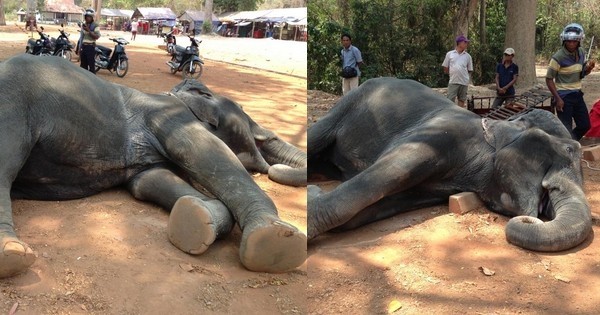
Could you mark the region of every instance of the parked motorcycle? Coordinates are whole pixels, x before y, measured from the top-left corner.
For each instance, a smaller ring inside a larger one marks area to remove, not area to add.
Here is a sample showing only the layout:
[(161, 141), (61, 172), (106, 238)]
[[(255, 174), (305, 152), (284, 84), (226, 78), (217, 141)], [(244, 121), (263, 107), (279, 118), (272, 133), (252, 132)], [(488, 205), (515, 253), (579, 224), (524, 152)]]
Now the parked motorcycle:
[(187, 35), (190, 39), (191, 45), (186, 47), (175, 45), (175, 51), (172, 55), (172, 59), (166, 63), (170, 68), (170, 72), (173, 74), (181, 70), (184, 79), (191, 78), (198, 79), (202, 73), (203, 69), (203, 62), (199, 56), (199, 45), (202, 40), (196, 40), (193, 36)]
[(49, 56), (52, 55), (51, 39), (48, 35), (43, 32), (45, 28), (40, 27), (41, 30), (37, 30), (40, 37), (39, 39), (29, 38), (26, 47), (26, 53), (37, 55), (45, 55)]
[(125, 51), (125, 45), (130, 43), (123, 38), (108, 38), (116, 43), (114, 49), (114, 53), (110, 48), (99, 45), (95, 47), (96, 54), (95, 58), (96, 72), (102, 69), (106, 69), (110, 71), (115, 70), (118, 77), (124, 77), (128, 70), (128, 58)]
[(167, 33), (161, 33), (161, 37), (163, 37), (165, 44), (166, 42), (167, 48), (167, 52), (172, 55), (175, 51), (176, 42), (176, 38), (174, 34), (172, 33), (174, 32), (173, 30)]
[[(73, 44), (69, 40), (69, 34), (64, 31), (64, 29), (59, 29), (60, 34), (54, 42), (51, 38), (51, 46), (53, 51), (53, 55), (61, 57), (67, 60), (71, 61), (72, 57), (72, 52), (74, 48)], [(60, 27), (63, 27), (62, 23)]]

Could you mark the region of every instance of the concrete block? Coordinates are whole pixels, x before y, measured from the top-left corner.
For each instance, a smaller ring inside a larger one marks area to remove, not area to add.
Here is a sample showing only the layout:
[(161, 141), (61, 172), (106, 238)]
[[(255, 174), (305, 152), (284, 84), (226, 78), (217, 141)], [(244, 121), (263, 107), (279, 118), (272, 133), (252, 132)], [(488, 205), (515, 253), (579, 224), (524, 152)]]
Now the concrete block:
[(584, 159), (588, 161), (595, 161), (600, 160), (600, 145), (590, 145), (588, 146), (582, 147), (583, 156), (583, 160)]
[(449, 196), (449, 208), (450, 212), (461, 215), (478, 208), (484, 206), (483, 202), (480, 199), (475, 193), (471, 192), (464, 192), (456, 194)]

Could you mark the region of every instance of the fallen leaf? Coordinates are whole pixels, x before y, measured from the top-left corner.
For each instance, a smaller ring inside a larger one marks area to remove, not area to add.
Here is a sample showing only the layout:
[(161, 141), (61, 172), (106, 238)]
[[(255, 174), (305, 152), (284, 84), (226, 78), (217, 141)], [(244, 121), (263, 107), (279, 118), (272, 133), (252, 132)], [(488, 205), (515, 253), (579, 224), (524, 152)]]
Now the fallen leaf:
[(182, 263), (178, 265), (180, 266), (180, 268), (187, 272), (190, 272), (194, 270), (194, 268), (191, 264), (187, 263)]
[(571, 280), (565, 277), (559, 275), (555, 275), (555, 279), (557, 279), (559, 281), (566, 283), (570, 283), (571, 281)]
[(484, 275), (489, 276), (493, 276), (495, 273), (496, 272), (492, 270), (482, 266), (483, 267), (479, 267), (479, 268)]
[(545, 270), (550, 271), (550, 269), (551, 263), (547, 261), (543, 261), (540, 263), (542, 263), (545, 269)]
[(10, 315), (14, 315), (16, 312), (18, 308), (19, 304), (18, 302), (15, 302), (11, 309), (10, 310), (8, 314)]
[(402, 304), (397, 300), (393, 300), (389, 303), (388, 308), (388, 314), (394, 313), (395, 312), (402, 308)]
[(435, 278), (429, 277), (428, 276), (425, 280), (431, 283), (436, 284), (440, 283), (441, 280)]

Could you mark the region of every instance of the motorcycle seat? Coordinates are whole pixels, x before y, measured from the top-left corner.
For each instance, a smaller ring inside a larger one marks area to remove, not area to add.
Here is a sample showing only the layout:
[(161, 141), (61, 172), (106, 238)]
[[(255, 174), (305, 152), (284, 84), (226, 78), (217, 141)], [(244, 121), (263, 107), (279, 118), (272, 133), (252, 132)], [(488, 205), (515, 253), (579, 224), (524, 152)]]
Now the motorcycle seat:
[(98, 45), (97, 44), (96, 49), (97, 49), (101, 51), (101, 52), (107, 56), (111, 56), (110, 55), (112, 51), (113, 50), (109, 48), (104, 46)]

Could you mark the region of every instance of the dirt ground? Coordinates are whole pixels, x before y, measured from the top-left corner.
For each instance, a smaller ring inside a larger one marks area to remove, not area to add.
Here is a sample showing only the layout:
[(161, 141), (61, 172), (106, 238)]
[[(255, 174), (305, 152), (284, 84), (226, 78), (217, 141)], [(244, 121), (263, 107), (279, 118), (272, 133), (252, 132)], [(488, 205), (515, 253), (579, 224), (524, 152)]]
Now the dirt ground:
[[(170, 244), (166, 236), (168, 213), (151, 204), (137, 201), (125, 190), (115, 189), (84, 199), (58, 202), (13, 200), (13, 210), (17, 234), (36, 251), (38, 259), (25, 274), (0, 280), (0, 313), (7, 314), (16, 306), (16, 314), (221, 314), (229, 313), (262, 314), (306, 314), (307, 263), (296, 270), (285, 274), (256, 273), (245, 270), (239, 261), (238, 252), (241, 235), (238, 228), (227, 238), (216, 243), (203, 255), (193, 256), (183, 253)], [(238, 102), (253, 119), (291, 143), (306, 151), (306, 43), (207, 37), (201, 45), (201, 54), (206, 63), (201, 79), (209, 88)], [(182, 76), (170, 74), (165, 63), (169, 59), (165, 51), (157, 48), (163, 39), (139, 34), (137, 40), (126, 47), (130, 62), (130, 72), (122, 79), (101, 69), (98, 77), (150, 93), (166, 92), (180, 82)], [(276, 203), (282, 217), (306, 233), (306, 189), (283, 186), (270, 181), (263, 175), (255, 175), (256, 181)], [(24, 51), (27, 35), (13, 25), (0, 27), (0, 61)], [(50, 36), (59, 35), (55, 27), (45, 27)], [(274, 49), (280, 49), (287, 54), (269, 56)], [(69, 78), (57, 78), (57, 84), (67, 84)], [(105, 35), (99, 43), (112, 47)], [(257, 47), (269, 47), (258, 57)], [(76, 35), (75, 28), (67, 28), (68, 32)], [(235, 66), (236, 62), (254, 68)], [(188, 39), (181, 38), (182, 45)], [(121, 33), (109, 32), (113, 36)], [(254, 56), (248, 59), (240, 56)]]
[[(583, 244), (569, 251), (556, 253), (540, 253), (524, 250), (507, 243), (503, 229), (509, 219), (482, 208), (464, 215), (455, 215), (449, 212), (447, 206), (432, 207), (397, 216), (344, 233), (328, 233), (309, 244), (308, 314), (384, 314), (391, 312), (398, 314), (600, 314), (600, 242), (594, 238), (600, 231), (600, 162), (591, 162), (592, 170), (584, 165), (585, 191), (594, 216), (593, 234)], [(339, 97), (317, 91), (308, 91), (308, 125), (312, 124), (328, 111)], [(600, 96), (600, 72), (595, 72), (584, 81), (585, 100), (590, 108)], [(470, 88), (470, 93), (493, 95), (487, 87)], [(546, 74), (542, 67), (538, 72), (538, 77)], [(325, 188), (333, 188), (335, 184), (328, 183)]]

